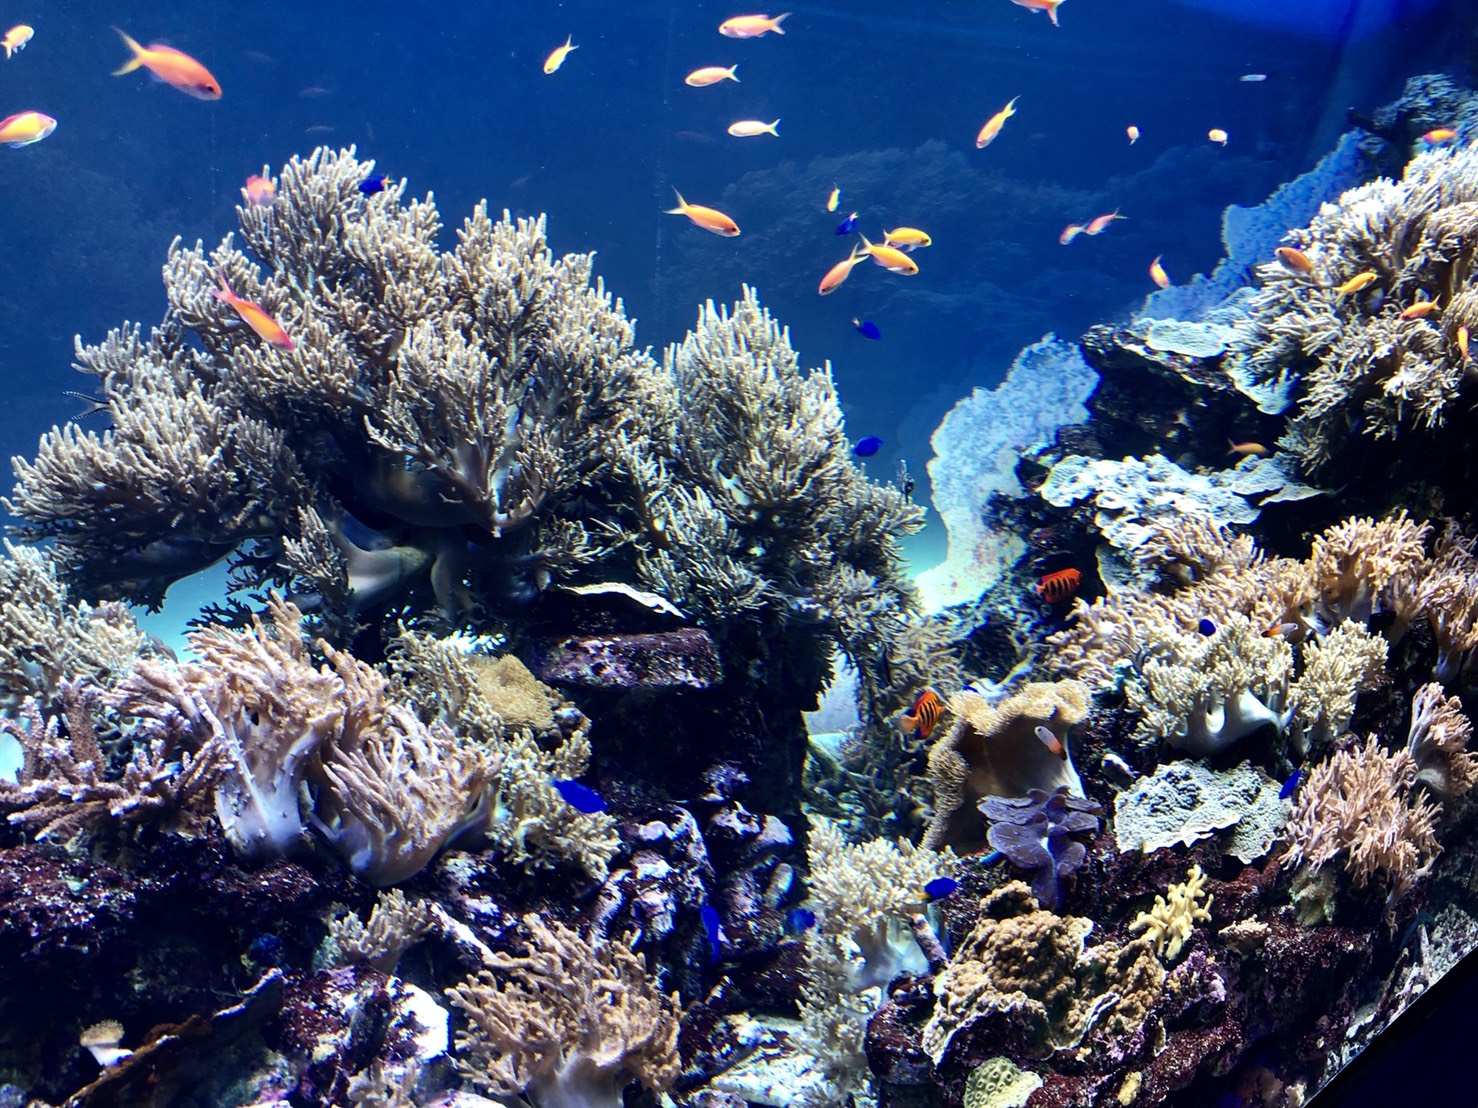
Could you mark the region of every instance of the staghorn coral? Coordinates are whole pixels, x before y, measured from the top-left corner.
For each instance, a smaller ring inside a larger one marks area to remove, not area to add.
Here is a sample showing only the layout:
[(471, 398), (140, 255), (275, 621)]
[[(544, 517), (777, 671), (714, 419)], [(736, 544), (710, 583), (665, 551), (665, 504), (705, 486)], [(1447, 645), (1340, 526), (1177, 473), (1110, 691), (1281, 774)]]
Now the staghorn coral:
[(1163, 984), (1166, 975), (1146, 940), (1084, 948), (1093, 921), (1041, 910), (1024, 883), (1011, 881), (982, 900), (980, 919), (935, 981), (936, 1006), (922, 1033), (922, 1047), (938, 1066), (956, 1037), (978, 1020), (995, 1020), (1021, 1037), (1020, 1049), (1029, 1057), (1044, 1057), (1057, 1049), (1076, 1046), (1088, 1036), (1117, 1037), (1142, 1025)]
[[(1312, 469), (1328, 464), (1360, 421), (1366, 434), (1382, 439), (1433, 430), (1447, 421), (1466, 375), (1465, 361), (1458, 347), (1458, 327), (1478, 325), (1478, 301), (1468, 287), (1475, 277), (1469, 241), (1478, 230), (1478, 152), (1470, 146), (1420, 153), (1410, 161), (1400, 182), (1383, 179), (1354, 188), (1324, 206), (1306, 229), (1290, 233), (1291, 240), (1314, 262), (1313, 280), (1272, 261), (1256, 268), (1263, 287), (1248, 301), (1254, 325), (1236, 360), (1240, 371), (1260, 381), (1293, 371), (1301, 375), (1296, 414), (1281, 442)], [(1402, 310), (1423, 298), (1439, 303), (1442, 314), (1402, 320)], [(1362, 272), (1375, 275), (1370, 287), (1346, 296), (1333, 287)]]
[(1458, 697), (1446, 697), (1441, 685), (1435, 682), (1422, 685), (1412, 697), (1407, 749), (1417, 768), (1415, 780), (1442, 798), (1451, 798), (1468, 792), (1478, 780), (1478, 757), (1466, 750), (1473, 730)]
[(98, 740), (95, 717), (100, 707), (100, 689), (65, 680), (59, 688), (60, 713), (44, 717), (35, 699), (21, 706), (19, 720), (0, 718), (0, 730), (20, 743), (24, 758), (15, 783), (0, 782), (0, 808), (9, 810), (8, 822), (34, 829), (37, 838), (65, 841), (80, 831), (95, 833), (179, 819), (213, 788), (227, 767), (224, 751), (215, 743), (193, 751), (182, 744), (178, 735), (135, 736), (118, 772)]
[(1388, 754), (1372, 736), (1364, 744), (1335, 754), (1312, 769), (1297, 795), (1287, 828), (1289, 844), (1281, 859), (1285, 868), (1303, 864), (1313, 874), (1338, 857), (1357, 887), (1385, 884), (1392, 902), (1429, 871), (1441, 848), (1435, 837), (1436, 808), (1425, 797), (1412, 795), (1418, 767), (1406, 749)]
[(446, 991), (453, 1004), (465, 1014), (468, 1025), (456, 1035), (459, 1067), (477, 1084), (501, 1099), (519, 1098), (539, 1108), (620, 1108), (623, 1088), (635, 1081), (658, 1093), (669, 1088), (679, 1073), (677, 997), (658, 993), (641, 959), (624, 940), (583, 936), (560, 923), (532, 913), (522, 917), (528, 936), (526, 954), (491, 953), (487, 968)]
[[(1167, 963), (1176, 960), (1197, 922), (1210, 921), (1211, 896), (1203, 891), (1207, 878), (1197, 863), (1191, 866), (1184, 882), (1171, 885), (1163, 896), (1157, 894), (1153, 905), (1148, 912), (1140, 912), (1128, 926), (1131, 933), (1145, 931), (1156, 953)], [(1204, 894), (1205, 904), (1199, 902)]]
[(962, 850), (977, 849), (985, 843), (986, 830), (977, 805), (987, 796), (1021, 797), (1034, 788), (1050, 791), (1062, 786), (1080, 796), (1083, 788), (1069, 756), (1064, 760), (1053, 754), (1036, 734), (1037, 727), (1047, 727), (1067, 749), (1068, 731), (1087, 717), (1092, 700), (1088, 687), (1075, 679), (1053, 682), (1028, 682), (1013, 694), (995, 703), (970, 690), (951, 697), (950, 706), (957, 718), (950, 731), (936, 741), (929, 754), (929, 771), (935, 788), (935, 811), (923, 844), (936, 850), (947, 845)]

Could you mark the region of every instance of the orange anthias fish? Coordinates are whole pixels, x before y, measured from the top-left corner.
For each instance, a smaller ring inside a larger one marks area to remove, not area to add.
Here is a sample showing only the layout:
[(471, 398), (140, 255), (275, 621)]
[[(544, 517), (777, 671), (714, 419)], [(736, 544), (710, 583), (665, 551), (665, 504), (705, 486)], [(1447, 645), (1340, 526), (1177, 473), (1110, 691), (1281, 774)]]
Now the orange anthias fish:
[(865, 236), (860, 236), (862, 241), (861, 252), (872, 257), (876, 264), (890, 271), (904, 275), (916, 275), (920, 268), (906, 253), (892, 246), (870, 243)]
[(1421, 320), (1439, 308), (1437, 302), (1432, 300), (1421, 300), (1412, 304), (1399, 313), (1399, 318), (1403, 320)]
[(1073, 224), (1069, 224), (1060, 235), (1058, 240), (1060, 244), (1064, 245), (1068, 244), (1085, 231), (1084, 225)]
[(1140, 138), (1141, 132), (1137, 126), (1133, 125), (1129, 125), (1126, 129), (1126, 133), (1128, 137), (1131, 147)]
[(1283, 246), (1275, 249), (1275, 255), (1280, 262), (1288, 268), (1302, 275), (1313, 275), (1315, 271), (1314, 264), (1305, 253), (1293, 247)]
[(674, 209), (665, 210), (665, 214), (674, 214), (686, 216), (696, 225), (715, 234), (727, 237), (734, 237), (740, 235), (740, 229), (735, 221), (727, 215), (715, 209), (699, 205), (691, 205), (682, 197), (681, 193), (674, 189), (679, 206)]
[(1070, 567), (1041, 576), (1033, 587), (1036, 594), (1049, 603), (1059, 603), (1073, 597), (1076, 593), (1081, 582), (1082, 575), (1078, 569)]
[(1057, 15), (1057, 9), (1064, 0), (1011, 0), (1014, 4), (1038, 13), (1045, 12), (1054, 26), (1060, 26)]
[(1461, 325), (1457, 328), (1456, 335), (1457, 343), (1462, 360), (1465, 362), (1469, 359), (1469, 328), (1465, 325)]
[(684, 79), (685, 84), (694, 87), (706, 87), (725, 80), (731, 80), (737, 83), (738, 79), (735, 73), (737, 68), (737, 64), (729, 67), (714, 66), (702, 67), (689, 73)]
[(977, 135), (975, 143), (978, 148), (984, 148), (994, 141), (1002, 129), (1006, 120), (1015, 114), (1015, 105), (1020, 96), (1011, 99), (1003, 108), (987, 120)]
[(835, 212), (838, 208), (841, 195), (841, 191), (840, 187), (835, 185), (828, 196), (825, 206), (826, 211), (831, 212)]
[(197, 60), (182, 52), (158, 43), (143, 47), (119, 28), (114, 29), (133, 53), (133, 57), (113, 73), (114, 76), (124, 75), (142, 67), (147, 69), (160, 80), (189, 95), (202, 100), (218, 100), (222, 94), (221, 86), (211, 73)]
[(1376, 273), (1372, 271), (1365, 271), (1350, 278), (1332, 289), (1339, 297), (1359, 292), (1373, 284), (1378, 278)]
[(818, 288), (818, 293), (824, 296), (829, 294), (839, 287), (848, 277), (853, 268), (868, 255), (858, 247), (845, 259), (835, 264), (822, 278)]
[(1169, 288), (1172, 282), (1167, 273), (1161, 264), (1161, 256), (1157, 255), (1149, 267), (1149, 274), (1153, 282), (1161, 289)]
[(543, 74), (550, 75), (559, 70), (571, 51), (580, 48), (572, 43), (572, 35), (568, 35), (566, 43), (557, 47), (548, 55), (543, 64)]
[(1451, 128), (1438, 128), (1421, 135), (1421, 141), (1428, 145), (1435, 145), (1449, 142), (1457, 137), (1457, 131)]
[(294, 349), (294, 343), (283, 327), (258, 304), (240, 297), (231, 290), (222, 271), (217, 270), (221, 288), (213, 291), (211, 295), (232, 307), (238, 315), (258, 336), (271, 345), (290, 351)]
[(1098, 216), (1089, 222), (1083, 229), (1084, 233), (1090, 236), (1096, 236), (1108, 228), (1113, 221), (1126, 219), (1117, 209), (1113, 212)]
[(244, 190), (249, 203), (254, 206), (269, 207), (276, 201), (276, 187), (270, 179), (259, 175), (252, 175), (246, 179)]
[(1271, 453), (1267, 447), (1257, 442), (1249, 441), (1240, 443), (1230, 440), (1228, 453), (1242, 457), (1264, 457)]
[(24, 111), (0, 120), (0, 143), (13, 148), (18, 148), (30, 145), (46, 138), (56, 129), (57, 121), (53, 118), (38, 111)]
[(1214, 128), (1208, 131), (1208, 139), (1212, 142), (1222, 146), (1226, 146), (1229, 139), (1229, 134), (1224, 129), (1218, 128)]
[(943, 714), (945, 707), (943, 700), (935, 690), (928, 688), (919, 694), (911, 708), (900, 717), (898, 727), (906, 734), (917, 733), (920, 739), (928, 740)]
[(19, 24), (10, 28), (0, 40), (0, 48), (4, 48), (6, 60), (10, 59), (14, 52), (21, 51), (34, 35), (33, 27), (23, 24)]
[(760, 37), (767, 33), (786, 34), (780, 24), (792, 13), (785, 12), (776, 16), (756, 15), (736, 16), (723, 21), (719, 26), (718, 31), (727, 37), (742, 39)]
[(884, 231), (884, 245), (897, 247), (910, 253), (915, 249), (928, 247), (932, 245), (932, 238), (925, 232), (919, 229), (906, 226)]

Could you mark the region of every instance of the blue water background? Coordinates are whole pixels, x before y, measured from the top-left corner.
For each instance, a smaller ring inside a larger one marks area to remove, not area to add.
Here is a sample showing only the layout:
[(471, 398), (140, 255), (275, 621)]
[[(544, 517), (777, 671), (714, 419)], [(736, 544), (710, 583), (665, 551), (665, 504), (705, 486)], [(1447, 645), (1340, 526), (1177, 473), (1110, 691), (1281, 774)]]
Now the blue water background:
[[(658, 348), (681, 337), (704, 298), (732, 301), (748, 281), (786, 324), (807, 365), (832, 361), (853, 435), (880, 434), (888, 444), (868, 466), (884, 477), (903, 459), (922, 480), (930, 433), (956, 398), (999, 379), (1018, 349), (1050, 330), (1072, 338), (1093, 323), (1121, 317), (1150, 289), (1145, 269), (1157, 253), (1177, 280), (1215, 265), (1222, 209), (1255, 202), (1318, 159), (1344, 127), (1347, 108), (1369, 110), (1394, 97), (1407, 74), (1456, 65), (1472, 39), (1472, 3), (1356, 3), (1322, 0), (1300, 27), (1268, 26), (1260, 0), (1225, 1), (1242, 19), (1168, 0), (1067, 0), (1059, 27), (1005, 0), (796, 4), (783, 36), (736, 42), (715, 33), (720, 20), (753, 7), (714, 2), (373, 4), (357, 3), (96, 3), (71, 0), (7, 8), (7, 20), (33, 23), (35, 41), (0, 69), (0, 114), (37, 108), (61, 121), (49, 140), (0, 155), (0, 450), (33, 455), (38, 434), (78, 409), (63, 393), (91, 382), (70, 369), (74, 333), (93, 341), (124, 319), (157, 322), (165, 307), (159, 269), (172, 236), (213, 243), (233, 226), (243, 178), (321, 144), (353, 145), (418, 195), (432, 189), (451, 233), (479, 197), (519, 214), (548, 213), (556, 251), (598, 251), (597, 269), (638, 320), (638, 340)], [(854, 209), (869, 236), (904, 222), (934, 235), (917, 277), (898, 277), (866, 264), (831, 298), (815, 294), (820, 274), (847, 252), (833, 225)], [(220, 102), (197, 102), (140, 74), (109, 76), (127, 56), (110, 23), (146, 42), (163, 40), (202, 59), (224, 85)], [(719, 239), (667, 214), (675, 185), (689, 200), (726, 209), (745, 229), (740, 239)], [(1119, 208), (1128, 217), (1100, 237), (1058, 246), (1062, 226)], [(1014, 96), (1020, 109), (993, 146), (977, 152), (972, 141), (983, 120)], [(739, 63), (740, 83), (688, 89), (681, 77), (695, 66)], [(729, 138), (730, 121), (779, 118), (781, 138)], [(579, 47), (555, 76), (542, 75), (541, 60), (570, 33)], [(884, 341), (868, 342), (852, 330), (853, 316), (876, 321)], [(821, 206), (834, 180), (843, 187), (842, 211), (830, 216)], [(1231, 132), (1225, 150), (1205, 140), (1211, 126)], [(1144, 136), (1130, 148), (1124, 130), (1132, 122)]]

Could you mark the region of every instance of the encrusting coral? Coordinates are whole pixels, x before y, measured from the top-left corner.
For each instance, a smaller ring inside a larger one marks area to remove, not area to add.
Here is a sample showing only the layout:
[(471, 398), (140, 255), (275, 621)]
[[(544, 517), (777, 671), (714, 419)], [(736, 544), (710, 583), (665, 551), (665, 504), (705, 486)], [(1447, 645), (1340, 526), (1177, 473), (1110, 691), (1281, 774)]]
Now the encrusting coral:
[(472, 1081), (501, 1099), (522, 1098), (545, 1108), (620, 1108), (624, 1087), (636, 1081), (657, 1093), (668, 1089), (679, 1074), (677, 996), (664, 996), (653, 986), (642, 960), (624, 940), (582, 935), (556, 921), (529, 914), (522, 921), (529, 935), (526, 954), (492, 953), (487, 967), (446, 993), (468, 1021), (456, 1038), (459, 1065)]

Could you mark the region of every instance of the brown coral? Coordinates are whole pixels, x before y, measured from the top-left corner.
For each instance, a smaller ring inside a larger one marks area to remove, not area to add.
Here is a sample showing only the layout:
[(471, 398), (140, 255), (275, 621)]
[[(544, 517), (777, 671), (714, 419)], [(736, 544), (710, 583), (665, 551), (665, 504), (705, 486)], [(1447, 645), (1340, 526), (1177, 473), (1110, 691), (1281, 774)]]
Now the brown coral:
[(1050, 792), (1062, 785), (1081, 795), (1081, 783), (1071, 763), (1052, 754), (1036, 732), (1038, 727), (1045, 727), (1067, 748), (1068, 730), (1086, 718), (1092, 702), (1088, 687), (1075, 679), (1052, 682), (1029, 682), (1009, 697), (994, 703), (975, 692), (962, 692), (951, 699), (950, 706), (957, 717), (955, 725), (930, 749), (929, 770), (935, 787), (936, 809), (923, 844), (935, 850), (950, 846), (961, 852), (980, 848), (985, 843), (985, 826), (976, 805), (986, 796), (1024, 797), (1032, 787)]

